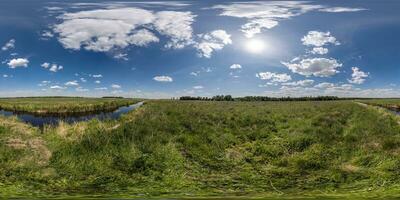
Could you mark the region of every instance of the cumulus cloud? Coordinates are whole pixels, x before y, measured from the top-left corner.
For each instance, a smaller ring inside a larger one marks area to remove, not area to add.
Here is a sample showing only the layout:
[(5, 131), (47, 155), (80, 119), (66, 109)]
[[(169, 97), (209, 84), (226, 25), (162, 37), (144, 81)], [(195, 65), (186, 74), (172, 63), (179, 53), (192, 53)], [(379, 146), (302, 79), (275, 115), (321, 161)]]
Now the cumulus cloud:
[(113, 84), (112, 83), (111, 88), (116, 89), (120, 89), (121, 87), (121, 86), (117, 84)]
[(325, 8), (319, 9), (319, 11), (326, 12), (336, 13), (345, 12), (353, 12), (364, 11), (368, 9), (362, 8), (358, 8), (342, 7), (331, 7), (329, 8)]
[(102, 82), (98, 80), (95, 81), (96, 84), (100, 84)]
[(352, 78), (347, 82), (355, 84), (360, 84), (364, 83), (366, 79), (369, 75), (370, 74), (362, 71), (357, 67), (352, 67)]
[(204, 34), (198, 34), (201, 39), (201, 41), (195, 45), (199, 52), (199, 56), (203, 57), (210, 58), (213, 52), (214, 51), (223, 49), (225, 45), (232, 44), (231, 35), (227, 34), (226, 31), (222, 30), (215, 30), (211, 32)]
[(171, 77), (167, 76), (156, 76), (152, 79), (159, 82), (172, 82), (173, 80)]
[(160, 11), (155, 14), (156, 20), (155, 18), (154, 25), (155, 29), (160, 33), (170, 38), (170, 41), (166, 45), (167, 48), (174, 48), (178, 49), (193, 43), (192, 38), (193, 31), (191, 26), (194, 21), (195, 16), (190, 12), (166, 11)]
[(334, 75), (339, 72), (338, 69), (343, 65), (336, 60), (337, 59), (329, 58), (305, 58), (307, 59), (302, 59), (298, 61), (292, 62), (282, 62), (283, 66), (284, 65), (294, 73), (297, 73), (306, 76), (311, 76), (311, 75), (319, 77), (328, 77)]
[(46, 62), (42, 64), (41, 63), (41, 67), (42, 67), (46, 69), (47, 69), (52, 72), (56, 72), (63, 69), (63, 66), (55, 64), (51, 64), (47, 62)]
[(86, 82), (88, 81), (84, 78), (82, 77), (81, 76), (80, 81), (84, 83), (85, 82)]
[(314, 47), (311, 51), (312, 54), (316, 54), (323, 55), (328, 53), (330, 51), (326, 48), (322, 47)]
[(7, 51), (7, 50), (15, 48), (15, 39), (11, 39), (5, 44), (4, 45), (1, 49), (3, 50), (1, 51)]
[(230, 69), (240, 69), (243, 67), (239, 64), (232, 64), (230, 67)]
[(306, 87), (311, 86), (314, 82), (314, 80), (308, 79), (304, 80), (296, 81), (294, 82), (282, 83), (282, 85), (287, 86), (297, 86)]
[(304, 36), (301, 40), (305, 46), (311, 46), (320, 47), (329, 44), (340, 45), (340, 44), (336, 39), (334, 36), (332, 36), (330, 32), (310, 31), (309, 31), (307, 35)]
[(95, 88), (95, 90), (107, 90), (109, 88), (105, 87), (98, 87), (100, 88)]
[(64, 84), (67, 86), (79, 86), (79, 85), (78, 81), (74, 80), (73, 81), (69, 81)]
[(167, 11), (154, 12), (146, 9), (130, 7), (131, 8), (114, 8), (90, 10), (64, 14), (58, 17), (63, 22), (54, 26), (53, 31), (57, 34), (59, 42), (66, 48), (76, 50), (83, 48), (91, 51), (106, 52), (115, 49), (121, 49), (130, 45), (139, 46), (145, 46), (153, 42), (159, 42), (158, 38), (153, 32), (155, 31), (170, 39), (165, 46), (169, 48), (182, 48), (192, 43), (192, 24), (196, 16), (191, 14), (191, 12)]
[(28, 59), (24, 58), (18, 58), (10, 60), (7, 64), (9, 67), (13, 69), (19, 67), (28, 67), (29, 61)]
[(274, 83), (278, 82), (280, 83), (287, 82), (291, 80), (291, 76), (287, 74), (284, 73), (280, 74), (269, 72), (260, 72), (256, 74), (256, 77), (262, 80), (269, 80)]

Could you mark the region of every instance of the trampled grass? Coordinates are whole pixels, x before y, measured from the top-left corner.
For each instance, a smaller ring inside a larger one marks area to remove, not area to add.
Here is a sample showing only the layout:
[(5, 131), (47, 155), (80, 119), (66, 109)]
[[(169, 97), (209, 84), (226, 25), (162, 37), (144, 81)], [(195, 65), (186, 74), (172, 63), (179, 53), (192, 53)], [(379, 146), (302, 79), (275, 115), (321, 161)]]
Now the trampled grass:
[(269, 196), (318, 195), (351, 196), (355, 193), (367, 196), (395, 195), (400, 187), (400, 127), (396, 118), (391, 115), (383, 115), (375, 110), (349, 101), (313, 102), (215, 102), (147, 101), (144, 106), (122, 117), (121, 119), (101, 122), (96, 120), (74, 124), (61, 124), (57, 127), (46, 127), (41, 134), (37, 129), (21, 123), (13, 118), (0, 118), (0, 195), (5, 196), (19, 196), (61, 194), (104, 194), (120, 196), (140, 195), (159, 196)]

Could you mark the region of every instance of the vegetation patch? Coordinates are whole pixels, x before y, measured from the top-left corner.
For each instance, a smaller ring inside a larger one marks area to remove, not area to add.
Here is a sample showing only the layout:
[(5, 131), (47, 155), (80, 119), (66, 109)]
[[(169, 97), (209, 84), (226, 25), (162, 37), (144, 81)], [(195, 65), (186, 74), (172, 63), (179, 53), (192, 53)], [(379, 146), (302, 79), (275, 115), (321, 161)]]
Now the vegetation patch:
[(0, 147), (0, 183), (3, 187), (0, 191), (1, 196), (22, 196), (32, 194), (48, 195), (55, 194), (104, 194), (122, 197), (128, 194), (134, 196), (237, 196), (280, 195), (284, 197), (299, 194), (321, 194), (321, 190), (326, 195), (355, 194), (395, 194), (400, 184), (400, 161), (398, 144), (400, 144), (400, 127), (393, 115), (386, 115), (350, 101), (259, 102), (164, 101), (154, 100), (116, 120), (101, 121), (95, 120), (73, 124), (61, 124), (55, 127), (49, 126), (41, 131), (19, 122), (14, 118), (0, 118), (0, 135), (2, 143)]
[(91, 98), (69, 97), (32, 97), (28, 98), (0, 98), (0, 110), (2, 109), (8, 111), (27, 113), (31, 113), (37, 115), (56, 115), (79, 114), (92, 113), (106, 111), (111, 111), (116, 109), (122, 106), (127, 106), (138, 102), (140, 101), (136, 99), (112, 98)]

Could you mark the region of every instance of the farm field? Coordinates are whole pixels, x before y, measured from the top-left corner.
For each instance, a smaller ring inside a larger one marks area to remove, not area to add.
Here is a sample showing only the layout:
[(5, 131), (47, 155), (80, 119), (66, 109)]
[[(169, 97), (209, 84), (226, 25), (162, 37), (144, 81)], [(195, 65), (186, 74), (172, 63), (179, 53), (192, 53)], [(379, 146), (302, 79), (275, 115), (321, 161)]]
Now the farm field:
[[(400, 189), (400, 128), (398, 116), (350, 101), (266, 102), (215, 102), (193, 101), (147, 100), (143, 106), (123, 116), (117, 120), (93, 120), (73, 124), (61, 123), (57, 126), (48, 126), (40, 129), (21, 122), (15, 117), (0, 117), (0, 197), (25, 197), (29, 196), (48, 197), (71, 195), (105, 195), (115, 197), (135, 197), (152, 196), (175, 197), (265, 197), (281, 199), (293, 197), (318, 197), (349, 198), (395, 196)], [(40, 102), (47, 102), (37, 98), (32, 105), (42, 109)], [(15, 99), (16, 105), (24, 105), (25, 100)], [(59, 103), (49, 104), (57, 108)]]

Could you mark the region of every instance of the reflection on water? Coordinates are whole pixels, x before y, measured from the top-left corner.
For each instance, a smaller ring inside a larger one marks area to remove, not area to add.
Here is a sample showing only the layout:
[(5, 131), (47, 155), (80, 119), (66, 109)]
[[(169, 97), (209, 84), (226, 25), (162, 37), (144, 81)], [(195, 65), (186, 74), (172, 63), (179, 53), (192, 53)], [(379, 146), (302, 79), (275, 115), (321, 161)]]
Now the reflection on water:
[(55, 125), (59, 123), (59, 121), (63, 121), (69, 123), (79, 122), (83, 121), (87, 121), (93, 119), (105, 120), (108, 119), (115, 119), (119, 118), (123, 114), (125, 114), (132, 110), (133, 110), (143, 105), (143, 102), (141, 102), (128, 106), (123, 106), (113, 111), (111, 111), (81, 115), (54, 116), (49, 115), (47, 116), (41, 116), (32, 114), (22, 113), (18, 113), (10, 111), (0, 110), (0, 115), (9, 116), (17, 116), (21, 120), (34, 126), (38, 127), (42, 127), (45, 125)]

